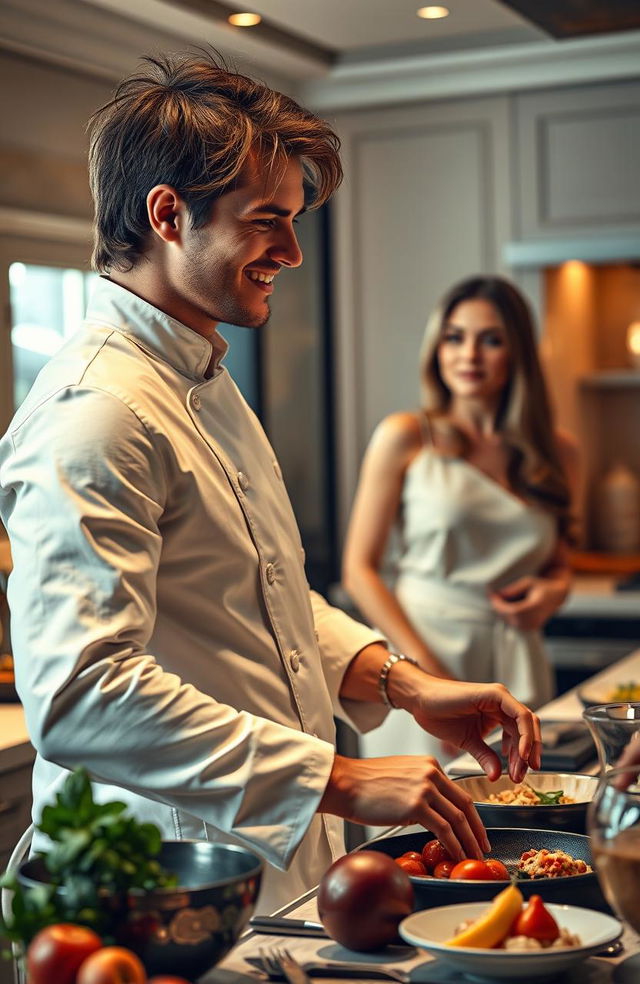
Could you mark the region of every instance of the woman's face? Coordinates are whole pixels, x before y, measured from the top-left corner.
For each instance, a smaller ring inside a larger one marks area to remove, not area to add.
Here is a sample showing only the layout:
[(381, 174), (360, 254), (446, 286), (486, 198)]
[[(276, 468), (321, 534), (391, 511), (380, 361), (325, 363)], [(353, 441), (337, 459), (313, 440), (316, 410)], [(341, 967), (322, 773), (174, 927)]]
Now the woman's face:
[(496, 307), (488, 300), (477, 298), (460, 302), (451, 312), (443, 327), (441, 338), (437, 350), (438, 364), (442, 380), (454, 398), (480, 400), (493, 403), (499, 397), (508, 381), (510, 372), (510, 357), (506, 329), (502, 318)]

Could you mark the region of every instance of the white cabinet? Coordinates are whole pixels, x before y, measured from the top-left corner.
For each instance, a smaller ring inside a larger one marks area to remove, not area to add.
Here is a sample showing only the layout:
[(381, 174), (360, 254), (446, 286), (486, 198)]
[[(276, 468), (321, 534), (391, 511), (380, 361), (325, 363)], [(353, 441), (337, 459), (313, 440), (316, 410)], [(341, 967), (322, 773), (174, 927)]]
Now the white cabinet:
[(623, 234), (640, 230), (640, 195), (637, 190), (640, 171), (640, 81), (629, 82), (540, 91), (517, 95), (514, 100), (515, 116), (514, 151), (517, 178), (516, 183), (515, 238), (524, 240)]
[(392, 411), (419, 405), (418, 353), (427, 317), (440, 295), (457, 279), (478, 272), (495, 271), (499, 267), (502, 243), (509, 238), (510, 198), (508, 139), (508, 97), (432, 103), (409, 108), (345, 114), (336, 123), (342, 138), (346, 180), (334, 203), (336, 327), (338, 346), (338, 424), (341, 528), (345, 522), (357, 477), (358, 466), (370, 434), (381, 418)]

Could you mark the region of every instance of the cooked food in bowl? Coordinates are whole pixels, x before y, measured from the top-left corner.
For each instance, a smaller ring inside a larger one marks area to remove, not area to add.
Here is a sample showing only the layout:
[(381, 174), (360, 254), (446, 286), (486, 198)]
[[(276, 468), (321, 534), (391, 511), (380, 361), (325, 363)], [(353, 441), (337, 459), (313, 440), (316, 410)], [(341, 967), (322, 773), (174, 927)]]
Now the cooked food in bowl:
[(534, 829), (543, 828), (585, 834), (587, 807), (594, 797), (598, 782), (597, 776), (585, 774), (540, 771), (528, 773), (524, 782), (517, 784), (505, 773), (493, 782), (484, 775), (472, 775), (456, 777), (454, 781), (471, 797), (485, 826)]
[(484, 802), (502, 805), (519, 805), (526, 806), (553, 805), (575, 803), (575, 798), (565, 795), (563, 789), (546, 792), (535, 789), (527, 783), (522, 783), (512, 788), (490, 793)]

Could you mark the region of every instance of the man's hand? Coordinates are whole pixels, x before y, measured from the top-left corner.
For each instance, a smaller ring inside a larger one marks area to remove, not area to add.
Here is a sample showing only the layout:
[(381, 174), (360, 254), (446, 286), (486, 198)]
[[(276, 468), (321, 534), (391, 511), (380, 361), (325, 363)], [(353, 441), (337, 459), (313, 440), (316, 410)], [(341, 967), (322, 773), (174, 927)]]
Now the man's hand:
[(435, 759), (427, 756), (397, 756), (363, 759), (351, 759), (336, 755), (330, 778), (318, 810), (336, 815), (360, 824), (385, 825), (420, 823), (438, 837), (454, 860), (466, 858), (480, 858), (490, 847), (484, 828), (470, 797), (446, 776)]
[(526, 576), (520, 578), (498, 591), (490, 592), (489, 599), (493, 609), (505, 622), (515, 628), (523, 630), (535, 630), (541, 628), (562, 603), (566, 597), (567, 589), (564, 580), (534, 576)]
[(497, 779), (501, 772), (500, 758), (484, 741), (485, 736), (497, 727), (502, 728), (502, 751), (507, 759), (509, 775), (516, 782), (522, 781), (528, 768), (540, 769), (542, 747), (539, 718), (524, 705), (515, 699), (501, 683), (485, 684), (443, 680), (431, 676), (406, 663), (397, 663), (389, 674), (388, 691), (394, 704), (409, 711), (424, 729), (440, 739), (451, 743), (474, 756), (490, 779)]

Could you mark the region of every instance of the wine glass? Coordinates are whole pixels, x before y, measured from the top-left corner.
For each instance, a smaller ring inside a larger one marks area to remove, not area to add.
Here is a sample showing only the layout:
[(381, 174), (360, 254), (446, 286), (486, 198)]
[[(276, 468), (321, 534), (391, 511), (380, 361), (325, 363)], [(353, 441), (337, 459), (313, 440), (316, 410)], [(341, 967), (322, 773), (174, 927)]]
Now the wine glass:
[(600, 885), (609, 904), (619, 917), (627, 921), (640, 934), (640, 784), (638, 780), (640, 763), (633, 767), (628, 766), (609, 769), (602, 774), (593, 800), (589, 806), (587, 814), (587, 831), (590, 835), (595, 868)]
[(589, 707), (583, 713), (583, 717), (591, 732), (597, 751), (601, 776), (608, 770), (617, 766), (620, 757), (631, 741), (640, 741), (640, 703), (628, 702), (616, 702)]

